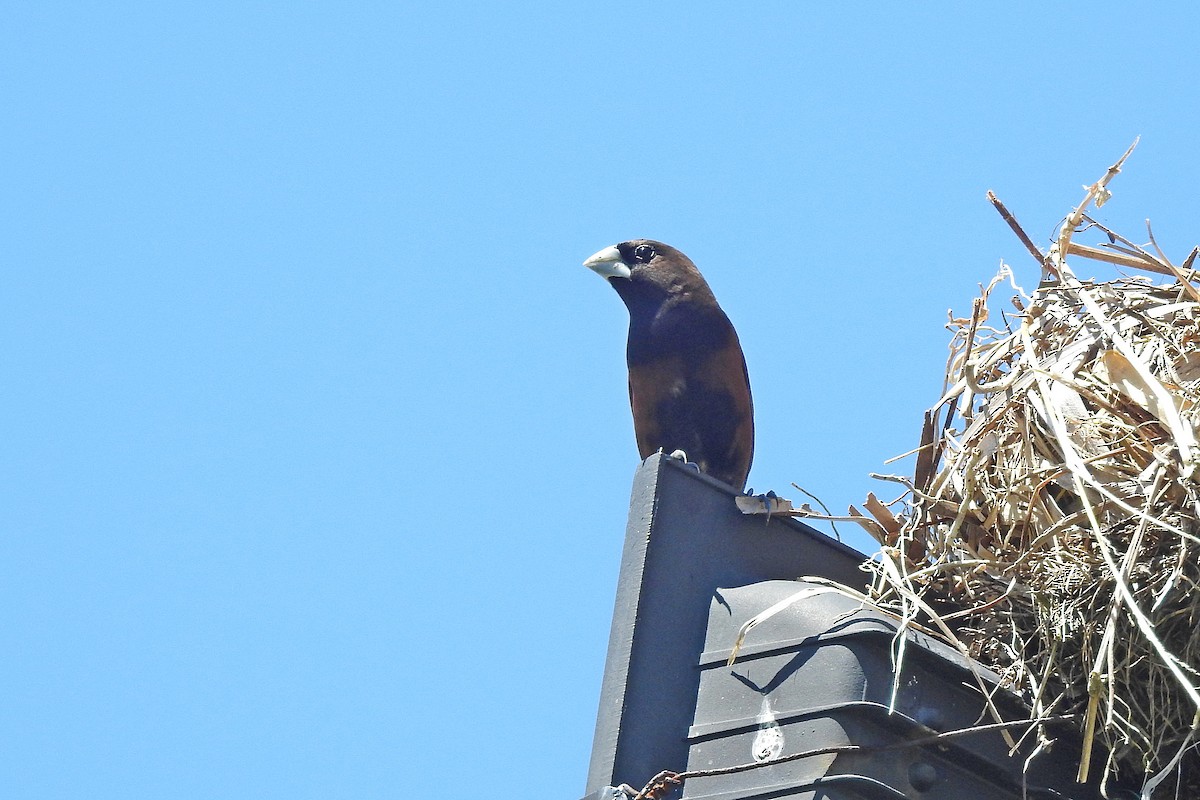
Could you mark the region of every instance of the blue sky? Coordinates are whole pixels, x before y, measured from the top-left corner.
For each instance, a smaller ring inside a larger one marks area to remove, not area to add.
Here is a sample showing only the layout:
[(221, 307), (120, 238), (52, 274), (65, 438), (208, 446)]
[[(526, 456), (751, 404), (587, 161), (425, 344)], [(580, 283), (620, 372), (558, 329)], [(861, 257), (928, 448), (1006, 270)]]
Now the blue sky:
[(624, 380), (625, 311), (614, 293), (579, 263), (605, 245), (645, 235), (678, 246), (699, 264), (742, 337), (757, 406), (758, 448), (750, 485), (791, 495), (794, 480), (836, 509), (891, 488), (866, 476), (916, 444), (922, 411), (940, 394), (949, 307), (962, 311), (1004, 258), (1028, 290), (1038, 283), (1035, 266), (983, 197), (994, 188), (1039, 244), (1136, 135), (1143, 137), (1100, 218), (1135, 239), (1149, 216), (1159, 241), (1179, 261), (1200, 238), (1200, 117), (1194, 53), (1200, 11), (1111, 4), (578, 4), (111, 3), (10, 6), (0, 30), (3, 364), (0, 535), (0, 795), (17, 798), (464, 798), (499, 793), (566, 798), (582, 796), (635, 454)]

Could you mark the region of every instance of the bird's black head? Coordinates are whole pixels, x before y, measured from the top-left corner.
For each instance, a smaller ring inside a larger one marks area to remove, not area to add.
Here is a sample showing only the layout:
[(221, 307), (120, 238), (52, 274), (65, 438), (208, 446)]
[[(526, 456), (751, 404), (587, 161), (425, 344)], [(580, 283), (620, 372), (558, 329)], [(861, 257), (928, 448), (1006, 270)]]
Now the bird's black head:
[(600, 251), (585, 261), (584, 265), (592, 269), (610, 282), (627, 304), (660, 303), (670, 297), (683, 295), (703, 297), (712, 297), (709, 287), (691, 260), (679, 250), (660, 242), (648, 239), (637, 239), (623, 242)]
[(625, 263), (633, 265), (648, 265), (659, 255), (661, 249), (665, 256), (667, 247), (661, 243), (648, 240), (636, 240), (615, 245)]
[(583, 263), (605, 278), (633, 279), (633, 272), (645, 273), (653, 266), (671, 258), (681, 259), (690, 265), (690, 261), (678, 251), (660, 242), (647, 239), (640, 239), (622, 242), (599, 251)]

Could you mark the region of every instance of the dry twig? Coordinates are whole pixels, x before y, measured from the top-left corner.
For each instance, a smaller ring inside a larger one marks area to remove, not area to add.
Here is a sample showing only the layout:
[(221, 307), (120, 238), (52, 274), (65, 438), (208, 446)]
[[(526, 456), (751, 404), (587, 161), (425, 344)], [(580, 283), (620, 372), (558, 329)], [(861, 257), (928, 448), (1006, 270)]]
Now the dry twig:
[[(1152, 792), (1168, 773), (1178, 775), (1183, 795), (1200, 797), (1200, 761), (1194, 747), (1200, 715), (1200, 454), (1200, 294), (1192, 267), (1197, 249), (1177, 268), (1150, 237), (1151, 252), (1088, 218), (1087, 207), (1103, 202), (1132, 147), (1085, 194), (1044, 256), (991, 192), (988, 197), (1051, 279), (1017, 305), (1022, 311), (1016, 331), (988, 327), (989, 295), (1009, 273), (1006, 267), (982, 292), (969, 318), (951, 318), (953, 336), (944, 393), (923, 421), (906, 507), (899, 515), (871, 501), (865, 506), (882, 545), (873, 595), (903, 619), (923, 622), (994, 671), (1030, 702), (1032, 722), (1067, 709), (1109, 750), (1105, 772), (1137, 777)], [(1066, 262), (1068, 256), (1085, 257), (1174, 278), (1162, 286), (1141, 275), (1100, 283), (1078, 280)], [(1109, 242), (1103, 249), (1072, 241), (1083, 226), (1105, 232)], [(1080, 777), (1090, 770), (1084, 746)]]

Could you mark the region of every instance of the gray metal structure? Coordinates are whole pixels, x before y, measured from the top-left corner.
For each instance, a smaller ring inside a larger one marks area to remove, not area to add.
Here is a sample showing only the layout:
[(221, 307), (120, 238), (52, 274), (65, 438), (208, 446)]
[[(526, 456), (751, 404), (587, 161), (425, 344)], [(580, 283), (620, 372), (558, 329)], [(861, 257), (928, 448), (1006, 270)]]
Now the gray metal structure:
[(688, 733), (695, 711), (700, 672), (697, 666), (704, 651), (710, 600), (717, 589), (774, 579), (794, 579), (804, 575), (820, 575), (850, 585), (865, 585), (867, 576), (857, 568), (864, 558), (860, 553), (790, 518), (745, 516), (736, 509), (733, 489), (668, 456), (654, 455), (636, 471), (586, 791), (590, 794), (619, 783), (640, 786), (664, 769), (683, 769), (688, 759)]
[[(936, 745), (895, 747), (937, 732), (971, 727), (987, 719), (968, 662), (942, 644), (910, 631), (900, 692), (893, 694), (891, 662), (896, 623), (843, 595), (826, 593), (797, 603), (751, 632), (733, 670), (724, 664), (742, 622), (805, 586), (799, 576), (819, 576), (853, 587), (865, 587), (864, 555), (793, 519), (742, 515), (735, 506), (732, 489), (667, 456), (652, 456), (641, 465), (635, 477), (585, 800), (620, 800), (614, 785), (643, 786), (662, 770), (680, 771), (768, 762), (743, 771), (688, 780), (684, 800), (785, 797), (817, 800), (955, 800), (1008, 800), (1022, 797), (1098, 799), (1096, 780), (1082, 787), (1073, 780), (1079, 745), (1066, 728), (1053, 755), (1040, 754), (1026, 773), (1024, 763), (1036, 740), (1011, 757), (1000, 733), (979, 734)], [(776, 756), (847, 744), (868, 745), (873, 751), (771, 763)], [(995, 701), (1007, 718), (1020, 718), (1022, 710), (1016, 697), (999, 692)]]

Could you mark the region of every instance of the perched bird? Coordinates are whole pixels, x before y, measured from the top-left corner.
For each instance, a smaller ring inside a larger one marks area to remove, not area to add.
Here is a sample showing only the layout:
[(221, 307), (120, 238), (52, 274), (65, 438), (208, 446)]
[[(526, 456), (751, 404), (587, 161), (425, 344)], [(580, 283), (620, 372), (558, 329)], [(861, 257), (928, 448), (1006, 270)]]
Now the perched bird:
[(753, 455), (754, 431), (751, 392), (743, 353), (735, 330), (694, 263), (680, 251), (656, 241), (642, 239), (625, 242), (601, 250), (583, 263), (610, 282), (629, 310), (630, 322), (627, 345), (630, 399), (638, 448), (643, 459), (660, 450), (669, 453), (679, 450), (702, 471), (740, 490), (744, 488)]

